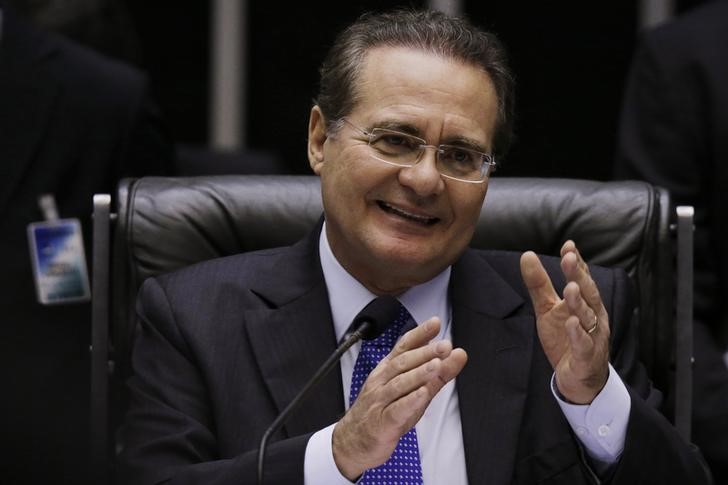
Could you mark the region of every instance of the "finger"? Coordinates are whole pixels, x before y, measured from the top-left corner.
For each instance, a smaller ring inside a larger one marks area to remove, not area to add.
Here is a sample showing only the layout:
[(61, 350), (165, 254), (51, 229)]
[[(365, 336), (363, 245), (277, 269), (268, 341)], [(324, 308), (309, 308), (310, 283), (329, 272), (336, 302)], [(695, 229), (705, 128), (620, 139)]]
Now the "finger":
[(392, 402), (423, 386), (427, 388), (432, 399), (440, 389), (459, 374), (467, 361), (467, 355), (463, 349), (456, 349), (444, 359), (434, 358), (416, 368), (395, 376), (392, 380), (382, 387), (382, 393), (381, 397), (384, 402)]
[(399, 374), (408, 371), (424, 364), (433, 358), (446, 358), (452, 350), (452, 343), (448, 340), (431, 340), (428, 344), (405, 352), (401, 354), (394, 354), (394, 351), (385, 357), (382, 361), (382, 365), (396, 374)]
[(576, 251), (576, 246), (574, 241), (572, 240), (569, 240), (565, 241), (561, 248), (560, 252), (560, 256), (563, 257), (567, 252), (571, 252)]
[(462, 370), (466, 364), (468, 359), (467, 354), (463, 349), (458, 348), (453, 350), (447, 358), (443, 359), (439, 362), (439, 366), (435, 372), (427, 376), (428, 380), (425, 384), (433, 398), (445, 385), (456, 377)]
[(467, 363), (469, 357), (463, 348), (457, 348), (452, 350), (449, 356), (442, 361), (440, 379), (446, 383), (455, 378), (460, 373)]
[(590, 273), (588, 265), (582, 256), (575, 244), (572, 240), (567, 240), (562, 246), (560, 253), (563, 261), (565, 256), (570, 254), (572, 255), (568, 260), (573, 262), (570, 265), (571, 270), (581, 269), (583, 271), (588, 274)]
[(432, 379), (439, 374), (441, 362), (439, 358), (434, 358), (415, 368), (396, 375), (390, 380), (380, 387), (380, 398), (382, 402), (389, 403), (393, 402), (403, 397), (422, 386), (426, 385)]
[(572, 354), (577, 362), (590, 362), (594, 354), (595, 344), (593, 340), (584, 328), (579, 319), (575, 316), (571, 316), (565, 323), (566, 330), (568, 336)]
[(400, 337), (389, 356), (394, 357), (414, 349), (428, 344), (433, 338), (439, 334), (440, 328), (440, 319), (433, 316), (410, 330)]
[(594, 310), (590, 307), (582, 296), (580, 288), (578, 284), (574, 282), (569, 282), (564, 290), (564, 298), (572, 315), (577, 316), (582, 327), (587, 333), (593, 329), (597, 320), (594, 319), (599, 317)]
[(537, 316), (538, 317), (550, 310), (560, 299), (553, 286), (549, 277), (540, 261), (534, 252), (528, 251), (521, 256), (520, 262), (520, 266), (522, 277), (527, 288)]
[[(396, 424), (404, 427), (403, 432), (405, 432), (417, 423), (431, 401), (442, 388), (459, 374), (467, 362), (467, 354), (462, 348), (455, 349), (445, 360), (434, 359), (432, 363), (435, 364), (426, 375), (426, 380), (420, 385), (410, 383), (408, 392), (403, 392), (399, 399), (393, 399), (390, 404), (384, 408), (384, 416), (393, 419)], [(420, 369), (410, 372), (416, 374)]]
[(379, 385), (383, 387), (385, 400), (394, 400), (420, 386), (440, 374), (441, 361), (449, 356), (453, 346), (447, 339), (442, 341), (432, 342), (427, 346), (413, 350), (389, 360), (383, 359), (371, 373), (367, 381), (371, 381), (371, 385)]
[(575, 243), (573, 240), (567, 240), (562, 246), (560, 253), (562, 259), (566, 254), (571, 253), (575, 253), (577, 263), (588, 273), (589, 271), (588, 265), (586, 263)]
[(401, 398), (393, 402), (384, 409), (382, 415), (384, 422), (384, 426), (395, 427), (399, 429), (399, 434), (402, 435), (415, 426), (423, 414), (432, 398), (427, 387), (423, 385), (414, 390)]
[[(402, 343), (401, 348), (399, 342), (395, 347), (371, 372), (368, 380), (383, 385), (398, 375), (407, 372), (420, 366), (434, 358), (446, 358), (450, 353), (452, 349), (452, 343), (448, 340), (431, 340), (425, 343), (424, 345), (407, 350), (408, 346), (421, 343), (413, 337)], [(406, 335), (399, 340), (404, 340)]]
[(601, 318), (605, 312), (600, 294), (597, 286), (590, 274), (588, 266), (581, 258), (576, 251), (568, 251), (563, 256), (561, 262), (562, 270), (567, 280), (578, 283), (582, 296), (597, 315)]

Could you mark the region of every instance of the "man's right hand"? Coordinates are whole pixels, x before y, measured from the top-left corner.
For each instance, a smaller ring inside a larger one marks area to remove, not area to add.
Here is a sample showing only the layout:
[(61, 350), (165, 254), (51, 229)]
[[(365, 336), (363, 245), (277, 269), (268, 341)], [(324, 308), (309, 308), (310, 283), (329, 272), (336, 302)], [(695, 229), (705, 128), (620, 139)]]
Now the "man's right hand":
[(440, 331), (440, 319), (434, 316), (403, 335), (388, 356), (384, 358), (370, 374), (364, 384), (356, 401), (334, 428), (332, 442), (334, 460), (342, 475), (353, 481), (367, 469), (376, 467), (388, 460), (402, 435), (416, 425), (431, 401), (441, 388), (460, 373), (467, 361), (467, 353), (461, 348), (453, 349), (449, 340), (431, 341)]

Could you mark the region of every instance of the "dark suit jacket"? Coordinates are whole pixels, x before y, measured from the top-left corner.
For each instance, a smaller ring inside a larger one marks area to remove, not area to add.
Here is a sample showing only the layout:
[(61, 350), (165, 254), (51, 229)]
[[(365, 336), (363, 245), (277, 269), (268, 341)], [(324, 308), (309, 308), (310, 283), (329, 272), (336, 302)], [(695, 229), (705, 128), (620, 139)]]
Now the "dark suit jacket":
[(728, 1), (715, 1), (645, 34), (635, 55), (627, 82), (621, 117), (615, 175), (619, 178), (643, 179), (669, 189), (677, 204), (688, 204), (696, 208), (696, 303), (696, 317), (717, 326), (721, 322), (728, 326), (728, 310), (723, 303), (728, 299), (728, 221), (724, 212), (728, 204), (728, 194), (725, 189), (728, 183), (728, 66), (724, 47), (728, 42)]
[(36, 300), (25, 226), (42, 218), (36, 199), (42, 193), (54, 193), (61, 217), (81, 218), (89, 258), (92, 200), (93, 193), (110, 193), (121, 176), (168, 173), (172, 158), (171, 144), (149, 99), (146, 79), (140, 72), (54, 35), (38, 31), (4, 8), (0, 47), (0, 257), (0, 381), (11, 384), (0, 400), (0, 427), (3, 437), (0, 441), (0, 481), (7, 483), (83, 483), (87, 464), (89, 378), (90, 304), (41, 306)]
[[(308, 237), (293, 247), (243, 254), (200, 264), (171, 274), (145, 281), (137, 304), (142, 323), (132, 356), (135, 375), (130, 382), (132, 404), (124, 434), (126, 446), (122, 456), (122, 483), (217, 484), (255, 483), (256, 450), (262, 433), (336, 347), (329, 302), (317, 251), (318, 230)], [(527, 292), (521, 282), (517, 253), (468, 251), (453, 267), (450, 287), (453, 311), (453, 341), (467, 351), (470, 359), (457, 381), (468, 477), (471, 484), (534, 483), (590, 483), (590, 477), (579, 446), (549, 389), (552, 370), (541, 349)], [(629, 331), (631, 309), (627, 300), (628, 286), (624, 272), (593, 268), (613, 323), (614, 364), (632, 387), (633, 402), (625, 452), (614, 474), (614, 483), (705, 483), (700, 461), (664, 419), (640, 398), (655, 399), (643, 372), (635, 364), (635, 347)], [(345, 411), (340, 372), (334, 372), (288, 421), (268, 449), (267, 483), (302, 484), (304, 450), (311, 433), (336, 421)], [(553, 276), (560, 273), (556, 258), (545, 259)], [(557, 286), (564, 280), (556, 275)]]
[(720, 483), (728, 483), (728, 375), (722, 356), (728, 344), (728, 219), (725, 212), (728, 207), (728, 65), (725, 48), (728, 43), (728, 1), (713, 1), (645, 34), (633, 61), (626, 88), (620, 127), (615, 174), (617, 178), (642, 179), (669, 189), (676, 203), (695, 206), (695, 340), (693, 437), (704, 453)]

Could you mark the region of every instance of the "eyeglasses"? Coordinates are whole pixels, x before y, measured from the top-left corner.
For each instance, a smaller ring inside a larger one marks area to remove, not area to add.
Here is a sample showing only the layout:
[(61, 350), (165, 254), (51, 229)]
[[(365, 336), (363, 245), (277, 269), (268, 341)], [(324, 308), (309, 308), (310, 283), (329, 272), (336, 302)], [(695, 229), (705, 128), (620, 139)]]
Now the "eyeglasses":
[(435, 149), (436, 156), (436, 168), (443, 177), (466, 183), (483, 183), (497, 167), (493, 155), (458, 146), (444, 144), (436, 145), (428, 145), (425, 140), (415, 136), (397, 131), (383, 128), (374, 128), (369, 132), (353, 124), (344, 117), (339, 120), (344, 122), (367, 138), (369, 146), (372, 150), (371, 156), (377, 160), (392, 165), (400, 167), (411, 167), (418, 163), (427, 148)]

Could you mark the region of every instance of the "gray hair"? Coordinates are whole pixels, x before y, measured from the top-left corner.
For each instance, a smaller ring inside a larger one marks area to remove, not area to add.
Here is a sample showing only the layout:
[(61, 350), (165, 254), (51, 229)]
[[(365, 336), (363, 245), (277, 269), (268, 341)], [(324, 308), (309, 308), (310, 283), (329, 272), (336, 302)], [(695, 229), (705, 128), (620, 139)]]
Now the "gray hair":
[(476, 28), (467, 19), (450, 16), (438, 11), (427, 10), (399, 9), (383, 13), (366, 13), (339, 34), (321, 66), (319, 92), (314, 102), (319, 106), (326, 120), (328, 129), (335, 129), (335, 123), (353, 111), (357, 101), (357, 81), (368, 51), (377, 47), (404, 47), (421, 50), (479, 67), (489, 75), (494, 85), (498, 103), (498, 109), (493, 144), (493, 154), (499, 159), (506, 154), (513, 138), (514, 79), (507, 62), (505, 48), (495, 34)]

